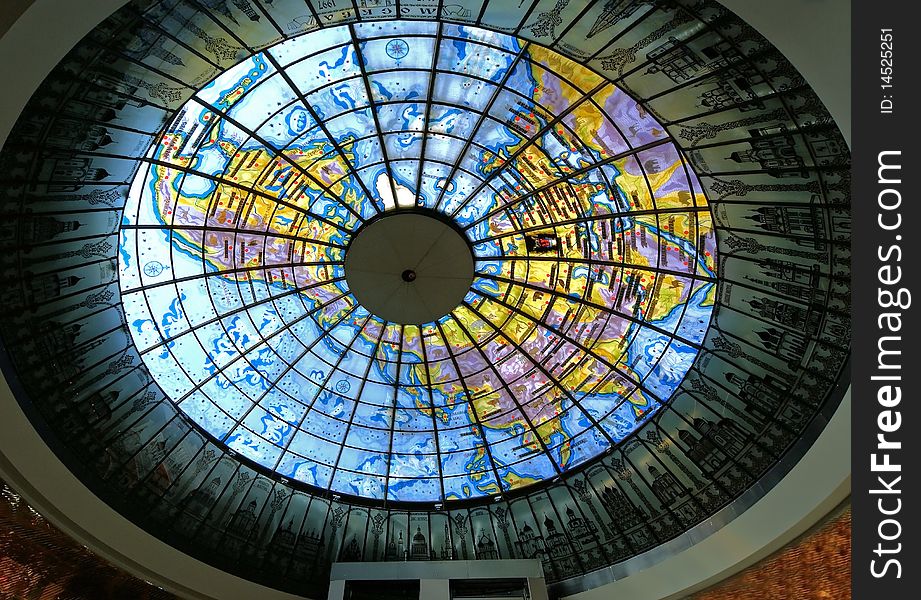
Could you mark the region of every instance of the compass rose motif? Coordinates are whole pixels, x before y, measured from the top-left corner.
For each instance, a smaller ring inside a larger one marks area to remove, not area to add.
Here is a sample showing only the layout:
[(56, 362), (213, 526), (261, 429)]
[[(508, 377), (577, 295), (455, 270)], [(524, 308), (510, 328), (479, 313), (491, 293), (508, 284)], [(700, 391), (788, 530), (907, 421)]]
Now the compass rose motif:
[(388, 56), (398, 61), (408, 55), (409, 51), (409, 46), (407, 42), (401, 39), (396, 39), (389, 41), (386, 47), (386, 52)]
[(144, 265), (143, 270), (144, 274), (150, 277), (155, 277), (160, 275), (164, 270), (166, 266), (158, 261), (150, 261)]

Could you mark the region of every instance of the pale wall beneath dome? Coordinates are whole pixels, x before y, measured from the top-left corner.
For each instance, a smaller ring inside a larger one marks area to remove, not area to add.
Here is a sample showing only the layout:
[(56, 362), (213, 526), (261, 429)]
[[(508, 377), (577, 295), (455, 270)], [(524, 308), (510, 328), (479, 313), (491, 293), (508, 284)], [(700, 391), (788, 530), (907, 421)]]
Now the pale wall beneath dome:
[(4, 35), (12, 25), (33, 2), (35, 0), (5, 0), (0, 10), (0, 36)]
[[(850, 393), (846, 394), (833, 418), (803, 460), (758, 503), (717, 532), (678, 555), (652, 566), (642, 555), (632, 560), (631, 576), (573, 597), (582, 600), (600, 600), (614, 597), (647, 600), (681, 597), (751, 565), (801, 534), (848, 496), (850, 489)], [(141, 530), (103, 503), (78, 481), (44, 443), (14, 399), (5, 380), (0, 380), (0, 474), (55, 525), (118, 565), (174, 592), (192, 598), (234, 598), (292, 599), (296, 597), (235, 577), (191, 558)], [(824, 102), (850, 144), (850, 0), (776, 0), (769, 3), (746, 0), (722, 0), (724, 4), (766, 36), (797, 67)], [(0, 78), (5, 84), (0, 100), (0, 147), (26, 103), (47, 73), (82, 36), (128, 0), (37, 0), (26, 10), (29, 0), (4, 0), (0, 15)], [(19, 12), (22, 16), (6, 31)]]

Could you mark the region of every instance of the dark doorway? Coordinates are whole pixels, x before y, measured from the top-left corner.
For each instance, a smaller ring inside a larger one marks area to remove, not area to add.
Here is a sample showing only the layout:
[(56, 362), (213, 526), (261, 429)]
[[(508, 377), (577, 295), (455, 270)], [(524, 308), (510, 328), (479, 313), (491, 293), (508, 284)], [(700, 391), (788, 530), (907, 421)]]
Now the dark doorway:
[(490, 600), (497, 599), (520, 600), (524, 598), (528, 598), (526, 581), (522, 579), (481, 579), (477, 580), (451, 580), (451, 598), (459, 600), (467, 599), (476, 600)]

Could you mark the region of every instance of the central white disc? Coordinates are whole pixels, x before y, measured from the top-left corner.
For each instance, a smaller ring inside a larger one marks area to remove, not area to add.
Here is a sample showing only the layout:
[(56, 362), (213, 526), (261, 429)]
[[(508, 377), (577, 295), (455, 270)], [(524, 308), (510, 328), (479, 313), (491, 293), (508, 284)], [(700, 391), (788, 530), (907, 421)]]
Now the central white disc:
[(364, 226), (351, 241), (345, 259), (345, 273), (348, 286), (359, 302), (370, 312), (389, 321), (404, 324), (421, 324), (434, 321), (447, 314), (460, 304), (472, 284), (474, 272), (474, 263), (469, 244), (460, 232), (441, 219), (419, 213), (398, 211), (386, 215)]

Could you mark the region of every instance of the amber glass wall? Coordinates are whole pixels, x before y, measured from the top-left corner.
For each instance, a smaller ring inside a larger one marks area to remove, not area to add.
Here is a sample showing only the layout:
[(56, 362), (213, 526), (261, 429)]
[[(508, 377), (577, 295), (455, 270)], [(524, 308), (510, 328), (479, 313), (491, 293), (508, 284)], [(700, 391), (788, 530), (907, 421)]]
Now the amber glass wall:
[(842, 600), (851, 598), (851, 512), (848, 508), (808, 535), (739, 574), (709, 589), (691, 596), (686, 600)]
[(173, 596), (130, 575), (107, 563), (55, 528), (4, 483), (0, 480), (0, 600), (101, 600), (105, 599), (168, 600)]

